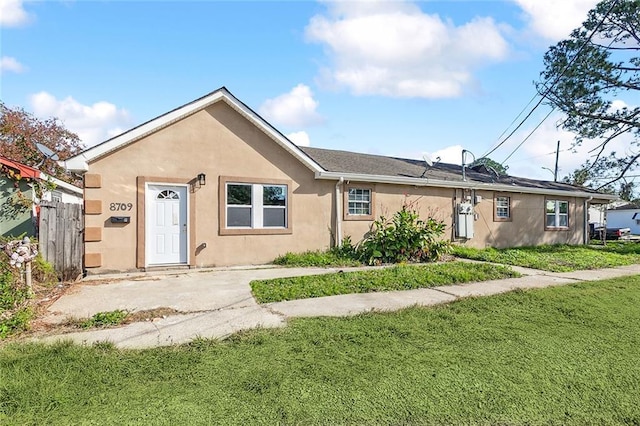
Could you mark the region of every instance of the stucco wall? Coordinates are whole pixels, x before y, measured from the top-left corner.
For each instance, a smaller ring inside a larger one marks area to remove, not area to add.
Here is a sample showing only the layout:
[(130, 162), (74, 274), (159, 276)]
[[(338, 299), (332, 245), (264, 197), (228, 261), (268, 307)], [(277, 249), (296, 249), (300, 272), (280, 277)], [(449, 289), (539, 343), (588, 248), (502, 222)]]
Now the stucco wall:
[[(569, 229), (555, 230), (545, 229), (546, 214), (545, 209), (545, 200), (560, 198), (541, 195), (514, 193), (496, 193), (500, 195), (509, 196), (511, 200), (511, 221), (494, 221), (494, 198), (496, 194), (492, 191), (473, 191), (457, 189), (431, 188), (376, 184), (374, 214), (378, 218), (381, 214), (388, 218), (405, 204), (415, 207), (423, 218), (432, 217), (444, 221), (446, 228), (444, 237), (453, 240), (457, 243), (479, 248), (525, 246), (545, 244), (581, 244), (583, 240), (584, 218), (582, 200), (571, 197), (561, 199), (569, 201)], [(468, 196), (479, 202), (474, 203), (474, 237), (470, 239), (455, 238), (455, 204), (466, 201)], [(353, 243), (359, 242), (370, 229), (371, 221), (345, 221), (343, 224), (344, 236), (350, 236)], [(352, 182), (353, 187), (359, 185)]]
[[(143, 244), (137, 231), (143, 224), (137, 218), (138, 201), (137, 180), (138, 176), (159, 177), (180, 182), (195, 178), (200, 173), (206, 173), (206, 185), (195, 188), (192, 197), (192, 245), (198, 249), (192, 255), (191, 263), (195, 266), (205, 266), (267, 263), (285, 252), (330, 247), (331, 237), (333, 183), (316, 181), (312, 172), (226, 104), (220, 102), (104, 157), (90, 164), (88, 174), (101, 177), (100, 188), (85, 187), (85, 199), (88, 205), (101, 200), (102, 210), (100, 214), (86, 214), (86, 228), (101, 228), (100, 241), (89, 241), (85, 243), (86, 256), (101, 255), (92, 259), (101, 265), (90, 272), (103, 272), (109, 270), (131, 270), (137, 268), (138, 245)], [(219, 235), (218, 184), (219, 176), (229, 176), (262, 179), (282, 179), (291, 181), (293, 196), (290, 201), (292, 233), (283, 235)], [(110, 224), (109, 217), (130, 215), (131, 224)], [(111, 208), (131, 203), (132, 210), (112, 212)]]
[[(332, 244), (335, 221), (335, 181), (315, 180), (313, 172), (225, 103), (219, 102), (90, 163), (85, 180), (85, 264), (91, 273), (134, 270), (147, 267), (144, 250), (145, 242), (144, 202), (146, 183), (155, 182), (189, 184), (189, 264), (196, 267), (259, 264), (267, 263), (283, 253), (327, 248)], [(444, 221), (447, 227), (445, 238), (454, 239), (455, 204), (470, 197), (479, 201), (475, 205), (474, 238), (457, 242), (477, 247), (497, 247), (561, 243), (578, 244), (582, 242), (583, 217), (581, 200), (570, 197), (570, 229), (560, 231), (545, 230), (545, 195), (510, 193), (512, 218), (509, 222), (494, 222), (494, 193), (489, 191), (471, 191), (383, 184), (368, 185), (373, 187), (375, 195), (373, 217), (390, 216), (405, 204), (411, 204), (425, 218), (431, 216)], [(290, 183), (290, 232), (273, 235), (223, 235), (220, 226), (220, 182), (225, 177), (234, 177), (266, 183), (284, 180)], [(354, 243), (358, 242), (370, 228), (372, 221), (342, 220), (342, 236), (350, 235)], [(111, 216), (128, 216), (132, 222), (123, 224), (110, 223)], [(206, 184), (202, 186), (194, 184), (198, 173), (206, 173)], [(345, 182), (345, 188), (358, 182)]]

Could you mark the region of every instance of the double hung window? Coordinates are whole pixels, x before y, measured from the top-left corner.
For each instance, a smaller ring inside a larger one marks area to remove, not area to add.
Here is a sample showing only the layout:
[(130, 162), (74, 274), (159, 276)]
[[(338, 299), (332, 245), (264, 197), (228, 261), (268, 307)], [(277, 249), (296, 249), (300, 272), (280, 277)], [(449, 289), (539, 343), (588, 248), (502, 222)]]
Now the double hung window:
[(267, 184), (226, 182), (226, 228), (248, 228), (252, 229), (275, 228), (288, 228), (288, 222), (288, 186), (279, 184)]
[(556, 229), (558, 228), (565, 229), (569, 227), (569, 201), (548, 199), (546, 201), (546, 219), (545, 226), (549, 229)]

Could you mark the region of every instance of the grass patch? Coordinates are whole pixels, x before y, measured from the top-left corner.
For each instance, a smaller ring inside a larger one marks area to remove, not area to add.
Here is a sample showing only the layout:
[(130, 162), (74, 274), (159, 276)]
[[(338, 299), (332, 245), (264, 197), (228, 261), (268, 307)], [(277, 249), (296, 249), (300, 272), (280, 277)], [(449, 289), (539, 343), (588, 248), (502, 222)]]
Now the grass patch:
[(273, 263), (280, 266), (297, 267), (341, 267), (364, 266), (361, 262), (348, 257), (342, 256), (334, 251), (309, 251), (301, 253), (292, 253), (290, 252), (276, 258)]
[(243, 425), (301, 424), (308, 425), (346, 424), (387, 425), (480, 424), (611, 425), (640, 423), (640, 334), (640, 277), (625, 278), (528, 291), (518, 291), (485, 298), (472, 298), (432, 308), (413, 308), (394, 313), (371, 313), (349, 318), (298, 319), (285, 329), (245, 332), (220, 342), (200, 339), (192, 345), (139, 351), (118, 350), (107, 344), (85, 347), (64, 343), (51, 346), (12, 343), (0, 347), (0, 423), (10, 425), (37, 424), (210, 424)]
[(451, 262), (447, 263), (420, 265), (400, 265), (381, 269), (307, 276), (252, 281), (250, 284), (254, 295), (259, 303), (266, 303), (280, 301), (345, 294), (414, 289), (444, 285), (516, 277), (520, 275), (507, 267), (484, 264), (472, 264), (464, 262)]
[(640, 263), (640, 246), (636, 243), (608, 243), (604, 246), (541, 245), (543, 246), (500, 249), (491, 248), (479, 249), (454, 245), (453, 252), (455, 256), (471, 259), (505, 264), (555, 272), (565, 272), (621, 266)]
[(113, 311), (103, 312), (99, 312), (95, 314), (91, 317), (85, 320), (79, 321), (79, 327), (84, 329), (106, 327), (119, 325), (123, 323), (129, 314), (128, 311), (122, 310), (115, 310)]

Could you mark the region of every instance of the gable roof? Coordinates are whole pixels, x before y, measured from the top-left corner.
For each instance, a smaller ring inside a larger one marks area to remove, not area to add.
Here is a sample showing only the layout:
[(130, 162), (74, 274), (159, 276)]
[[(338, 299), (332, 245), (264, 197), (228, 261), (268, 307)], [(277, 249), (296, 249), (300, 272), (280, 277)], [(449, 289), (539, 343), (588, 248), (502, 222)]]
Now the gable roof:
[(342, 177), (346, 180), (442, 187), (481, 189), (508, 192), (521, 192), (582, 197), (608, 201), (619, 198), (614, 195), (600, 193), (594, 190), (564, 183), (538, 180), (509, 176), (501, 176), (472, 169), (467, 167), (465, 172), (466, 180), (463, 180), (461, 165), (437, 163), (427, 168), (424, 161), (418, 160), (324, 149), (308, 147), (301, 147), (302, 150), (322, 167), (323, 171), (315, 175), (319, 178), (334, 179)]
[(294, 144), (275, 128), (250, 108), (229, 92), (224, 86), (202, 97), (157, 117), (108, 140), (85, 150), (63, 162), (64, 167), (75, 172), (84, 172), (88, 170), (88, 163), (98, 159), (110, 153), (189, 116), (218, 102), (224, 102), (243, 116), (301, 162), (316, 173), (322, 169)]
[(274, 141), (315, 173), (316, 179), (344, 180), (421, 186), (479, 189), (508, 192), (525, 192), (549, 195), (570, 196), (588, 198), (592, 197), (601, 202), (615, 200), (616, 196), (599, 193), (590, 189), (561, 183), (535, 180), (508, 176), (498, 177), (491, 174), (478, 172), (467, 168), (465, 181), (462, 177), (461, 166), (441, 163), (435, 164), (426, 171), (424, 161), (350, 152), (297, 146), (263, 118), (229, 92), (224, 86), (215, 91), (146, 122), (100, 144), (87, 149), (63, 162), (66, 168), (75, 172), (84, 172), (88, 170), (88, 164), (110, 153), (189, 116), (218, 102), (224, 102), (247, 119)]

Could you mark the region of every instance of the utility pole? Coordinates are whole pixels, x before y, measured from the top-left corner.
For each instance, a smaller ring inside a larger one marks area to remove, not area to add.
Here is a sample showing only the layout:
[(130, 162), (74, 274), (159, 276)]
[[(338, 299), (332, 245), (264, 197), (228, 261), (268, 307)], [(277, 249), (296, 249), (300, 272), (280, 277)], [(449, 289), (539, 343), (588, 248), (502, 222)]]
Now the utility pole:
[(558, 167), (559, 153), (560, 141), (559, 139), (557, 143), (556, 156), (554, 174), (554, 182), (557, 182), (558, 172)]

